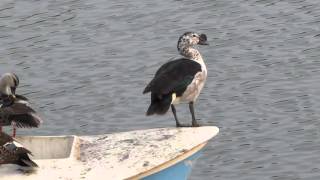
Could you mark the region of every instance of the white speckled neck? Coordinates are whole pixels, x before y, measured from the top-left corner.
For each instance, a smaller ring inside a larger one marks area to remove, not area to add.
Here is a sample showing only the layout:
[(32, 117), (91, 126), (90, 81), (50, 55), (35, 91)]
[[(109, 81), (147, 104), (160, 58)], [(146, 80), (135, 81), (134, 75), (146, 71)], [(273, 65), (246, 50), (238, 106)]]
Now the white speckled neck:
[(200, 53), (197, 49), (190, 47), (183, 47), (185, 48), (181, 48), (179, 52), (180, 54), (186, 58), (197, 61), (203, 61), (202, 57)]
[(184, 35), (179, 38), (177, 46), (178, 52), (183, 56), (188, 59), (193, 60), (197, 62), (201, 65), (202, 69), (206, 74), (206, 66), (200, 53), (194, 46), (199, 43), (199, 39), (192, 39), (194, 38), (193, 36), (191, 37), (187, 35)]

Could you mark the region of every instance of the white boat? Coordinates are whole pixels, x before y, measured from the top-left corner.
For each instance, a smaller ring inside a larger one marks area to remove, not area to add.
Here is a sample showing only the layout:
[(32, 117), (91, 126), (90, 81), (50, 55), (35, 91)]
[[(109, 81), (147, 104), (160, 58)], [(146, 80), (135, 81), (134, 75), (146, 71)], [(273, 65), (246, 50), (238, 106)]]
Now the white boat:
[(163, 128), (133, 131), (128, 132), (89, 136), (25, 136), (17, 137), (18, 141), (20, 142), (34, 154), (32, 158), (40, 167), (31, 172), (24, 172), (19, 166), (13, 165), (0, 165), (0, 180), (7, 180), (20, 179), (27, 180), (38, 180), (59, 179), (64, 180), (77, 179), (104, 180), (137, 179), (156, 180), (160, 179), (164, 180), (169, 178), (171, 180), (182, 179), (186, 179), (190, 173), (193, 163), (199, 156), (203, 148), (208, 142), (213, 137), (219, 132), (219, 128), (212, 126), (192, 128)]

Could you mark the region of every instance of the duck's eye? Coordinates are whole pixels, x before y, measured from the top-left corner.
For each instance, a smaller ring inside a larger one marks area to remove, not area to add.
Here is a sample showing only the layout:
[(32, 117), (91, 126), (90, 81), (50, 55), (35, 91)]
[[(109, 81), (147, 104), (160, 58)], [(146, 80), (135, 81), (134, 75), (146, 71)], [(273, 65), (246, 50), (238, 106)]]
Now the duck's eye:
[(196, 37), (195, 33), (194, 35), (193, 33), (192, 37)]

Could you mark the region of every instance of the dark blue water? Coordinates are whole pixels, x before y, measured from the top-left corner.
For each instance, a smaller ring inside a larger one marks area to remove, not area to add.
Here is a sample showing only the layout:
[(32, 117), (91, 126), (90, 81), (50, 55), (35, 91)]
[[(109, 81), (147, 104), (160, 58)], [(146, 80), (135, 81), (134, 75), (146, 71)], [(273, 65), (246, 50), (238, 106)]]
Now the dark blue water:
[[(146, 117), (144, 114), (149, 104), (149, 95), (142, 95), (142, 91), (159, 66), (173, 57), (177, 57), (176, 44), (178, 37), (186, 31), (194, 31), (207, 34), (211, 46), (199, 48), (209, 69), (207, 83), (196, 105), (196, 114), (202, 124), (219, 126), (221, 131), (218, 137), (209, 144), (194, 170), (190, 179), (241, 180), (290, 180), (294, 179), (313, 180), (320, 179), (320, 21), (320, 0), (247, 0), (235, 1), (231, 0), (169, 1), (112, 1), (94, 0), (90, 1), (78, 0), (69, 1), (45, 0), (6, 0), (0, 2), (0, 73), (12, 71), (19, 75), (21, 83), (18, 93), (28, 96), (45, 121), (41, 128), (29, 130), (19, 130), (18, 134), (52, 135), (61, 134), (97, 134), (160, 127), (169, 127), (175, 125), (172, 115)], [(179, 117), (186, 122), (192, 121), (186, 104), (177, 107)]]

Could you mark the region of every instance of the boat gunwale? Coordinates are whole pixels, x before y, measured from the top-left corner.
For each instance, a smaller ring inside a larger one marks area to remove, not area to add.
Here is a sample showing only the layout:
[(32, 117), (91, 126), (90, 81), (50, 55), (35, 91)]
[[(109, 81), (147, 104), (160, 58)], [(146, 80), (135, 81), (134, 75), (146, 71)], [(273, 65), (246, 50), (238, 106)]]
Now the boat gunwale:
[(80, 146), (81, 140), (79, 136), (75, 135), (68, 135), (50, 136), (32, 136), (26, 135), (28, 136), (18, 136), (14, 138), (19, 142), (22, 141), (19, 138), (38, 138), (64, 138), (69, 137), (73, 138), (73, 139), (70, 152), (68, 157), (60, 158), (56, 158), (38, 159), (34, 159), (34, 161), (50, 160), (67, 159), (74, 159), (79, 160), (80, 158)]

